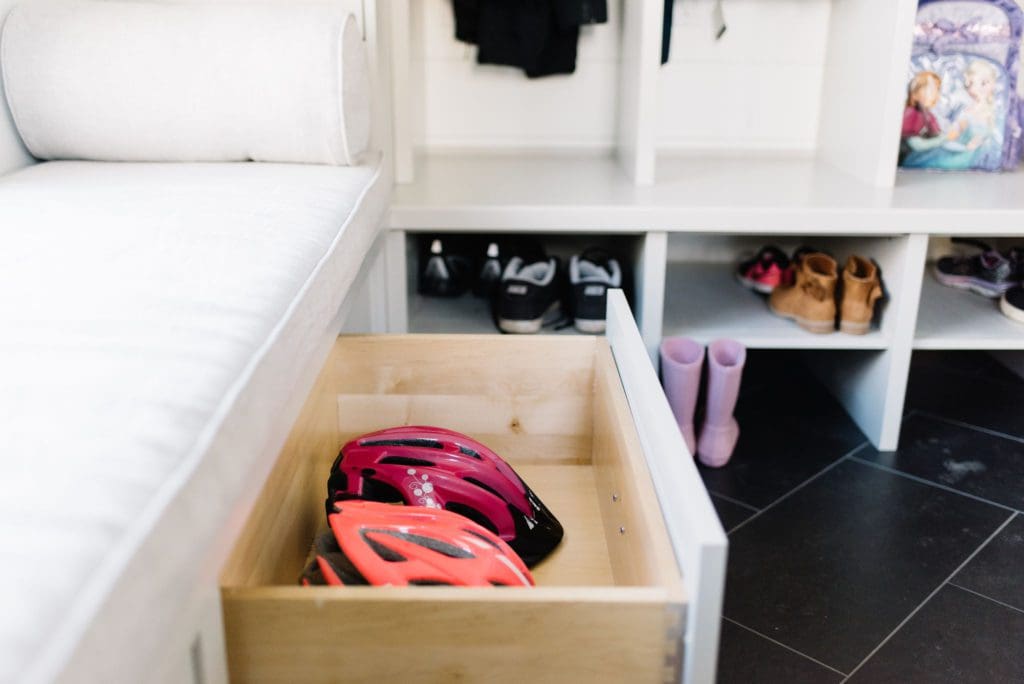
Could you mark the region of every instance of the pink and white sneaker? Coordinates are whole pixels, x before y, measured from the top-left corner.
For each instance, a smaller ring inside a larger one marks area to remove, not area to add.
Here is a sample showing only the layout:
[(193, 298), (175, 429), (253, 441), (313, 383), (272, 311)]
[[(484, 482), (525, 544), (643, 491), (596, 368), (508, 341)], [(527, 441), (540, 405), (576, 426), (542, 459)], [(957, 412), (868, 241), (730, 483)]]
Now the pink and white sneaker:
[(736, 278), (743, 286), (763, 294), (769, 294), (777, 287), (790, 284), (792, 272), (789, 268), (790, 260), (784, 252), (775, 246), (764, 246), (755, 256), (740, 263), (736, 271)]

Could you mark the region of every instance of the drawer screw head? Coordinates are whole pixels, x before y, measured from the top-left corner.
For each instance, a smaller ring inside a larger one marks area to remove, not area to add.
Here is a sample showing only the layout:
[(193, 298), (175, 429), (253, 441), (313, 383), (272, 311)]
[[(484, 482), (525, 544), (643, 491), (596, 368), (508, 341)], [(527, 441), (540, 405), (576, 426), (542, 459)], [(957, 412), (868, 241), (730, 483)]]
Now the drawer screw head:
[(619, 496), (617, 493), (613, 493), (611, 497), (611, 498), (613, 502), (617, 502), (619, 500)]
[(620, 526), (619, 529), (619, 533), (621, 534), (625, 534), (625, 528), (622, 526)]

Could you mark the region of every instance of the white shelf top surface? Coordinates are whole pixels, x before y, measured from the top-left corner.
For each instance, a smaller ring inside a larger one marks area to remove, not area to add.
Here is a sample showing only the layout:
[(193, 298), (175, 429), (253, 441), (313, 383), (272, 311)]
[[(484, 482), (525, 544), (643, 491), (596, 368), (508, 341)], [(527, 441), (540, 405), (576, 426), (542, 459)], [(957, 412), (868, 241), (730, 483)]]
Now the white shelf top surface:
[(671, 262), (667, 266), (663, 336), (689, 336), (704, 344), (719, 338), (733, 338), (750, 348), (783, 349), (884, 349), (889, 341), (882, 331), (874, 330), (865, 335), (851, 335), (839, 332), (828, 334), (814, 334), (799, 328), (796, 323), (772, 314), (768, 307), (767, 298), (743, 287), (735, 279), (732, 264), (712, 262)]
[(878, 188), (862, 183), (814, 158), (777, 156), (752, 158), (676, 157), (659, 159), (655, 185), (635, 187), (611, 157), (587, 155), (522, 155), (497, 153), (486, 155), (428, 154), (417, 157), (415, 182), (396, 187), (391, 210), (390, 227), (413, 230), (594, 231), (644, 232), (651, 230), (794, 234), (896, 234), (914, 232), (999, 235), (1024, 234), (1024, 174), (899, 172), (895, 188)]
[(929, 263), (924, 276), (914, 344), (915, 349), (970, 349), (1015, 350), (1024, 349), (1024, 326), (1007, 318), (999, 311), (999, 299), (991, 299), (966, 291), (944, 286), (937, 281), (932, 273), (933, 265)]

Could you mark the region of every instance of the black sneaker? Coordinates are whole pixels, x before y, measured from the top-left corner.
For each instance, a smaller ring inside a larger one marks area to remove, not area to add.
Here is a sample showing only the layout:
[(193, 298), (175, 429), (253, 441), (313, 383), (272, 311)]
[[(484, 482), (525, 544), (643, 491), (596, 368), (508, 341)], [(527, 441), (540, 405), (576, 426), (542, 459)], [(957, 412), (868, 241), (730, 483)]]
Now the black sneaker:
[(1024, 324), (1024, 286), (1017, 286), (1004, 293), (1000, 301), (1000, 309), (1005, 316), (1016, 322)]
[(468, 289), (472, 275), (472, 264), (470, 260), (459, 254), (454, 254), (445, 250), (441, 239), (432, 239), (423, 269), (420, 271), (417, 291), (421, 294), (430, 296), (449, 297), (457, 297), (461, 295)]
[(490, 242), (487, 246), (486, 257), (480, 269), (473, 287), (473, 295), (490, 299), (494, 294), (501, 280), (503, 270), (500, 258), (499, 247), (496, 242)]
[(505, 333), (528, 334), (539, 332), (549, 314), (560, 314), (559, 271), (559, 261), (555, 257), (528, 263), (518, 256), (511, 259), (503, 272), (496, 303), (496, 315), (498, 327)]
[(990, 298), (997, 298), (1017, 283), (1016, 267), (1010, 260), (988, 245), (980, 241), (964, 239), (953, 239), (956, 243), (967, 244), (977, 247), (982, 252), (969, 256), (952, 255), (941, 257), (935, 265), (934, 272), (936, 279), (944, 285), (960, 289), (965, 289)]
[(603, 333), (606, 328), (606, 312), (607, 292), (608, 288), (618, 288), (622, 286), (622, 274), (618, 261), (602, 250), (591, 249), (570, 258), (569, 275), (572, 294), (574, 325), (582, 333)]

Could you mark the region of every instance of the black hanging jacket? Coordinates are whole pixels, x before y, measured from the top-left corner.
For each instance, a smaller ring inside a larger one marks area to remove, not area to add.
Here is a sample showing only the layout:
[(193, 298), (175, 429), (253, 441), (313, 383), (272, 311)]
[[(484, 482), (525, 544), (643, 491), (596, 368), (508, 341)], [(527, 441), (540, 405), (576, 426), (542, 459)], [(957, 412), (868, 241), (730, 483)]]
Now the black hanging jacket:
[(453, 0), (456, 24), (456, 39), (478, 45), (477, 62), (483, 64), (495, 64), (519, 67), (531, 78), (557, 74), (574, 73), (579, 27), (584, 24), (606, 22), (607, 18), (606, 0)]

